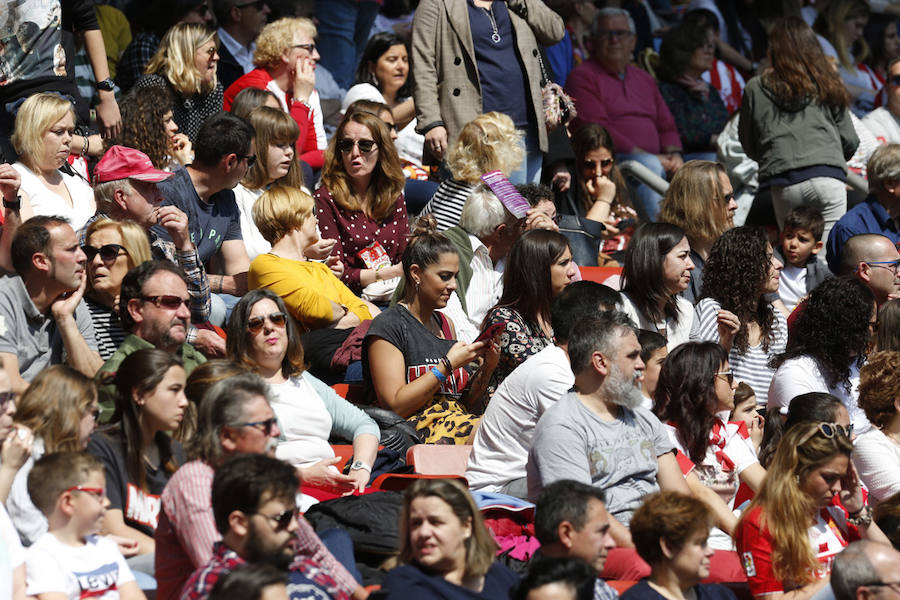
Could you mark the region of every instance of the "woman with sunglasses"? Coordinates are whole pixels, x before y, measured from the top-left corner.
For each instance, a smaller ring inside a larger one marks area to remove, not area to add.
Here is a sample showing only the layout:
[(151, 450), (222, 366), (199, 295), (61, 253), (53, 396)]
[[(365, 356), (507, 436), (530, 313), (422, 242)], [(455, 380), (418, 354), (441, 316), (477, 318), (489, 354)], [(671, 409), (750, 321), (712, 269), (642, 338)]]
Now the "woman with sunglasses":
[(854, 462), (864, 483), (873, 499), (873, 504), (884, 501), (900, 491), (900, 412), (896, 402), (900, 395), (900, 351), (888, 352), (878, 352), (870, 356), (868, 362), (860, 369), (859, 404), (874, 427), (870, 430), (860, 435), (855, 444)]
[(838, 398), (828, 393), (816, 392), (810, 392), (794, 397), (787, 408), (767, 411), (763, 439), (757, 454), (761, 464), (764, 468), (768, 468), (780, 441), (786, 431), (801, 423), (810, 422), (822, 422), (835, 423), (845, 427), (854, 442), (853, 426), (847, 409)]
[(87, 287), (85, 291), (84, 300), (91, 316), (101, 359), (107, 360), (122, 343), (127, 335), (119, 319), (117, 306), (123, 278), (127, 272), (136, 266), (152, 258), (150, 246), (145, 229), (132, 221), (121, 222), (108, 219), (99, 219), (89, 225), (85, 234), (85, 244), (82, 248), (87, 257)]
[[(752, 438), (760, 440), (763, 432), (760, 425), (749, 431), (743, 424), (727, 422), (734, 405), (734, 392), (737, 386), (727, 353), (720, 345), (710, 342), (690, 342), (680, 345), (669, 354), (660, 372), (656, 390), (654, 412), (663, 423), (670, 439), (679, 453), (679, 463), (685, 472), (693, 472), (701, 484), (713, 490), (725, 501), (712, 507), (718, 526), (710, 532), (709, 543), (714, 550), (734, 551), (730, 535), (736, 523), (733, 513), (735, 496), (741, 482), (746, 482), (753, 491), (759, 489), (766, 473), (757, 460)], [(737, 557), (732, 555), (730, 560), (740, 574)]]
[(30, 545), (46, 532), (48, 527), (47, 519), (31, 501), (27, 488), (27, 479), (34, 462), (46, 454), (64, 451), (80, 451), (85, 449), (95, 428), (99, 412), (96, 385), (92, 379), (65, 365), (53, 365), (40, 372), (18, 400), (9, 404), (16, 404), (15, 425), (29, 427), (34, 437), (30, 456), (17, 471), (5, 505), (24, 545)]
[[(298, 467), (302, 483), (347, 494), (366, 488), (370, 478), (380, 437), (380, 431), (376, 423), (362, 411), (336, 394), (333, 389), (305, 370), (303, 347), (295, 324), (281, 298), (267, 289), (256, 289), (246, 294), (235, 307), (228, 323), (227, 354), (229, 358), (245, 365), (268, 383), (272, 393), (272, 406), (282, 434), (276, 450), (276, 456)], [(332, 466), (337, 460), (329, 443), (332, 436), (353, 441), (354, 457), (348, 475), (341, 474)]]
[(739, 520), (735, 535), (736, 547), (741, 556), (751, 592), (756, 600), (806, 600), (827, 585), (833, 558), (852, 541), (863, 538), (888, 544), (889, 540), (872, 520), (871, 510), (864, 502), (858, 479), (850, 461), (853, 445), (846, 428), (834, 423), (807, 423), (794, 426), (781, 439), (761, 488)]
[(378, 117), (364, 112), (354, 112), (343, 119), (329, 145), (322, 173), (322, 186), (314, 193), (321, 237), (337, 240), (332, 252), (345, 266), (341, 279), (354, 293), (374, 302), (388, 302), (402, 274), (400, 259), (405, 249), (409, 226), (403, 192), (405, 180), (397, 154), (385, 125)]
[(102, 532), (133, 540), (138, 546), (137, 556), (128, 560), (132, 569), (153, 575), (155, 546), (154, 533), (158, 522), (160, 506), (159, 497), (170, 477), (185, 460), (185, 454), (181, 444), (171, 438), (171, 434), (181, 425), (188, 402), (184, 392), (186, 376), (182, 361), (176, 354), (154, 348), (145, 348), (128, 355), (111, 378), (116, 390), (116, 408), (110, 425), (92, 436), (87, 449), (104, 463), (106, 478), (106, 492), (110, 503), (104, 516)]
[(782, 264), (775, 256), (771, 245), (762, 230), (755, 227), (743, 226), (725, 232), (713, 245), (706, 263), (700, 300), (695, 307), (696, 339), (718, 343), (726, 350), (736, 377), (753, 388), (758, 404), (767, 405), (768, 393), (774, 370), (768, 363), (786, 348), (788, 334), (786, 318), (768, 298), (777, 293)]
[(674, 175), (660, 205), (659, 221), (676, 225), (684, 231), (690, 246), (690, 257), (694, 267), (690, 274), (689, 286), (681, 294), (693, 304), (700, 300), (704, 266), (714, 242), (726, 231), (734, 226), (733, 217), (738, 207), (728, 175), (723, 166), (712, 161), (688, 161)]

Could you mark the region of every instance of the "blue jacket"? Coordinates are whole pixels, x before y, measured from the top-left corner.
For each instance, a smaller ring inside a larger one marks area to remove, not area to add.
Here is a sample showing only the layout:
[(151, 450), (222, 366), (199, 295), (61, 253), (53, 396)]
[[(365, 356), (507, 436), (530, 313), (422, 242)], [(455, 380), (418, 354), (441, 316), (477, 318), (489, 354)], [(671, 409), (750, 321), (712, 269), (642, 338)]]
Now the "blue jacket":
[(828, 265), (832, 272), (837, 273), (840, 264), (843, 246), (853, 236), (863, 234), (879, 234), (888, 238), (896, 244), (900, 241), (900, 232), (895, 221), (891, 219), (883, 205), (873, 195), (869, 195), (866, 200), (852, 208), (835, 224), (830, 233), (826, 246), (827, 252), (826, 256)]

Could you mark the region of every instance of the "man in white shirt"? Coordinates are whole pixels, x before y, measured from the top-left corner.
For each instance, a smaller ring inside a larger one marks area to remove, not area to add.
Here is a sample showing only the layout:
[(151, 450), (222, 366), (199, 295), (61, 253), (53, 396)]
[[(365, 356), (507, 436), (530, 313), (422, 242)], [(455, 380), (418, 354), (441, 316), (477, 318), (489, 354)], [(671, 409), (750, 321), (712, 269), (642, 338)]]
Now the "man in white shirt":
[(886, 86), (888, 103), (872, 111), (861, 120), (881, 144), (894, 143), (900, 143), (900, 56), (890, 60), (887, 70)]
[(567, 352), (567, 340), (574, 324), (584, 318), (596, 315), (599, 311), (614, 310), (619, 302), (619, 293), (598, 283), (587, 281), (571, 283), (553, 302), (551, 316), (556, 342), (529, 358), (512, 372), (500, 385), (489, 403), (474, 440), (466, 474), (471, 489), (489, 492), (499, 492), (522, 498), (527, 498), (526, 464), (535, 426), (544, 411), (562, 397), (575, 383)]
[(266, 24), (270, 9), (265, 0), (216, 0), (213, 4), (213, 9), (219, 25), (217, 32), (221, 44), (218, 50), (220, 57), (216, 73), (225, 90), (242, 75), (254, 69), (253, 56), (256, 46), (255, 41), (262, 28)]

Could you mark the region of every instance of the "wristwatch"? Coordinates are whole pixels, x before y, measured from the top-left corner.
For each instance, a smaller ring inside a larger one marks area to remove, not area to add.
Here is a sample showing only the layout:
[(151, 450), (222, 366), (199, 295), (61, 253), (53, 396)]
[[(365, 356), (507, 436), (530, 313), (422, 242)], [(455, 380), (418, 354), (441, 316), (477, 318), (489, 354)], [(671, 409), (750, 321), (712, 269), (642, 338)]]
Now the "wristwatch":
[(8, 201), (4, 196), (2, 203), (4, 208), (17, 211), (21, 209), (21, 204), (22, 198), (18, 194), (15, 201)]
[(113, 91), (115, 87), (114, 81), (110, 78), (106, 78), (105, 80), (99, 81), (95, 83), (95, 89), (102, 91)]
[(365, 470), (371, 473), (372, 469), (369, 465), (360, 460), (356, 460), (350, 465), (350, 470)]

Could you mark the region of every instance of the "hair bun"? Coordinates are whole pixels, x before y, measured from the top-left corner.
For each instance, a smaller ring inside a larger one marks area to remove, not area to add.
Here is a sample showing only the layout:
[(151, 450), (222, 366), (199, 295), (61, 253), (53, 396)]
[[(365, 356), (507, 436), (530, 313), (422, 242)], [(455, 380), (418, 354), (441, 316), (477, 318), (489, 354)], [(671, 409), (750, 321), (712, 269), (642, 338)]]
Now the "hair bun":
[(431, 214), (420, 216), (412, 230), (411, 237), (412, 238), (425, 235), (433, 234), (438, 232), (438, 223), (436, 217)]

